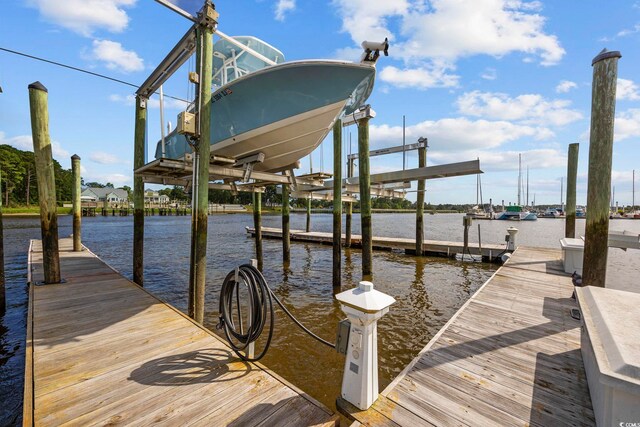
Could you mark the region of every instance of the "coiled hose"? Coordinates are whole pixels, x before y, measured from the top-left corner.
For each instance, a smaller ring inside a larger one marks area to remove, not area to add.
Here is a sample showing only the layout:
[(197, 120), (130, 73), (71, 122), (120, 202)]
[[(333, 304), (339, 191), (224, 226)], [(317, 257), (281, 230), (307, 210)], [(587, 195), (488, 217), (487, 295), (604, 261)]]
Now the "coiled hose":
[[(261, 272), (251, 264), (244, 264), (229, 273), (222, 284), (219, 308), (219, 320), (218, 329), (223, 329), (228, 342), (235, 353), (242, 359), (246, 361), (256, 361), (261, 359), (266, 353), (272, 340), (275, 316), (272, 301), (274, 300), (294, 323), (311, 336), (320, 342), (334, 349), (336, 345), (329, 342), (316, 335), (299, 322), (289, 311), (271, 290)], [(267, 321), (269, 321), (268, 336), (264, 348), (260, 354), (252, 358), (245, 354), (249, 344), (257, 340), (265, 328)], [(240, 284), (246, 285), (249, 297), (248, 308), (248, 324), (244, 326), (240, 309)], [(237, 313), (238, 325), (234, 321), (234, 301)]]

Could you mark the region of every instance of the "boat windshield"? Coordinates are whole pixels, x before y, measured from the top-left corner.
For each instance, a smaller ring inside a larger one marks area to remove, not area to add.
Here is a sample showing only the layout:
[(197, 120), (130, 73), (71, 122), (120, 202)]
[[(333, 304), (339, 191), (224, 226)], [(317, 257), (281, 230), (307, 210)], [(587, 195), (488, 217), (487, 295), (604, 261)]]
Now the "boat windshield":
[[(213, 85), (220, 87), (242, 76), (269, 66), (270, 64), (224, 39), (215, 42), (214, 48), (213, 69)], [(283, 54), (277, 49), (265, 42), (255, 37), (249, 36), (234, 36), (233, 39), (246, 46), (259, 54), (276, 63), (282, 63), (285, 59)]]

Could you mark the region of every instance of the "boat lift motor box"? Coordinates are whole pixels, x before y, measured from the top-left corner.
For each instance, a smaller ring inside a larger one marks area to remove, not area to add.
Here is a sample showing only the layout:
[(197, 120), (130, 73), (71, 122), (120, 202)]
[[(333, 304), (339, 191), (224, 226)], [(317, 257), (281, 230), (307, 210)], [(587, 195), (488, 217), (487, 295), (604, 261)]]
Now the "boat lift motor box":
[(584, 242), (582, 239), (572, 238), (562, 238), (560, 242), (563, 254), (564, 271), (567, 273), (571, 273), (578, 272), (576, 273), (582, 276), (584, 249)]
[(176, 131), (180, 134), (196, 135), (196, 125), (195, 114), (184, 111), (178, 114), (177, 121)]

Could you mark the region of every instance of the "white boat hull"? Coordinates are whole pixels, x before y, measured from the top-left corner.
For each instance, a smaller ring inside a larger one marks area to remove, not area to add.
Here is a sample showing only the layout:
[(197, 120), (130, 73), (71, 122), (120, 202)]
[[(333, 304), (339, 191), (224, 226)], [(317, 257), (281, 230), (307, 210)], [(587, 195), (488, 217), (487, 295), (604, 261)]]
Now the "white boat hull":
[(332, 128), (336, 117), (344, 107), (346, 101), (342, 101), (281, 120), (219, 142), (211, 147), (212, 154), (238, 159), (261, 151), (265, 156), (264, 162), (255, 165), (253, 169), (263, 171), (274, 171), (291, 165), (317, 148)]

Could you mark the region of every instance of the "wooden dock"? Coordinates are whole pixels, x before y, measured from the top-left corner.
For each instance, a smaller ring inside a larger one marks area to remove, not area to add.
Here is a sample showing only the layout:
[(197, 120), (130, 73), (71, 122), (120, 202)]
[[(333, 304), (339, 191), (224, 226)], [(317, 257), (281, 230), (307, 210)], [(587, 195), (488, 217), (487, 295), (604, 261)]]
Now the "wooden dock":
[[(464, 243), (443, 241), (425, 240), (423, 244), (423, 253), (426, 255), (445, 256), (452, 257), (458, 254), (480, 255), (486, 261), (493, 262), (497, 261), (499, 256), (505, 252), (506, 245), (484, 244), (480, 248), (477, 243), (469, 243), (467, 251), (464, 251)], [(415, 253), (416, 244), (414, 239), (408, 238), (386, 237), (373, 237), (373, 249), (383, 250), (402, 249), (409, 253)], [(291, 230), (289, 238), (293, 241), (297, 241), (319, 243), (333, 245), (333, 237), (332, 233), (322, 232), (306, 232), (302, 230)], [(262, 238), (282, 239), (282, 230), (278, 228), (262, 227)], [(351, 241), (352, 247), (361, 248), (361, 236), (352, 234)], [(256, 230), (251, 227), (246, 227), (247, 234), (254, 236)], [(343, 245), (345, 241), (345, 236), (343, 233), (342, 238)]]
[(24, 425), (121, 425), (126, 424), (267, 426), (272, 425), (306, 425), (333, 426), (338, 424), (338, 416), (261, 365), (244, 363), (217, 337), (182, 314), (123, 277), (88, 250), (72, 252), (72, 239), (61, 239), (60, 244), (61, 271), (66, 283), (53, 285), (33, 285), (43, 280), (41, 243), (33, 240), (29, 254), (29, 299), (24, 403)]
[(570, 310), (577, 306), (571, 298), (573, 287), (570, 277), (563, 272), (560, 250), (519, 248), (514, 253), (511, 259), (492, 276), (436, 335), (405, 370), (387, 387), (369, 410), (361, 411), (340, 398), (337, 407), (346, 415), (365, 426), (470, 425), (548, 426), (555, 425), (595, 425), (580, 349), (580, 322), (571, 317)]

